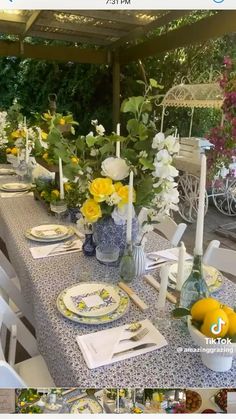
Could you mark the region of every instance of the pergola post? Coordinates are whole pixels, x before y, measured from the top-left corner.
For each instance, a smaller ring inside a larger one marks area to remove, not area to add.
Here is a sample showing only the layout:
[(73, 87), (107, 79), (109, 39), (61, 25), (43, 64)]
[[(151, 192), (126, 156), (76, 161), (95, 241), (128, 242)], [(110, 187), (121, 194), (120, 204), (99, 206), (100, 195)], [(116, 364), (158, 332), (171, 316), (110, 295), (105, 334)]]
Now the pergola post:
[(113, 125), (113, 129), (116, 130), (116, 126), (120, 119), (120, 67), (119, 54), (115, 53), (114, 53), (113, 57), (112, 66), (113, 87), (113, 119), (112, 117)]

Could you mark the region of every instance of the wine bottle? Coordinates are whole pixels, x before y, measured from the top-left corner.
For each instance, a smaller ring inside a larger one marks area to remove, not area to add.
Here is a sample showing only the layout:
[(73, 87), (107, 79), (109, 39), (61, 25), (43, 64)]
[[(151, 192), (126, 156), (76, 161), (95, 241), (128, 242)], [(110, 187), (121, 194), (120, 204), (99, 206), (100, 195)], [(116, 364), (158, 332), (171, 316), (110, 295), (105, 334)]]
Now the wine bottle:
[(208, 297), (210, 293), (206, 282), (203, 275), (202, 262), (202, 256), (195, 251), (192, 270), (189, 276), (183, 285), (180, 294), (180, 302), (179, 306), (185, 308), (190, 309), (193, 304), (200, 299)]

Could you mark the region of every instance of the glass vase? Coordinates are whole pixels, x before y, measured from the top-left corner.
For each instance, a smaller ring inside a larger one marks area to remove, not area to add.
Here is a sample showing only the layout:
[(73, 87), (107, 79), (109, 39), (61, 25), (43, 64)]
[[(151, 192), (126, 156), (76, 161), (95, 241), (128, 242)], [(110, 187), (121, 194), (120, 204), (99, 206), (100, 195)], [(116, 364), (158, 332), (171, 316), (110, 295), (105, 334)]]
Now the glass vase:
[(127, 244), (120, 262), (120, 276), (123, 282), (131, 282), (135, 277), (135, 263), (133, 254), (132, 245), (131, 244)]
[(85, 240), (82, 247), (83, 252), (85, 256), (95, 256), (96, 246), (93, 239), (93, 234), (91, 233), (87, 234), (85, 234)]
[(145, 272), (146, 264), (146, 258), (143, 245), (139, 244), (135, 244), (137, 245), (133, 245), (133, 255), (135, 266), (135, 276), (136, 278), (140, 278)]

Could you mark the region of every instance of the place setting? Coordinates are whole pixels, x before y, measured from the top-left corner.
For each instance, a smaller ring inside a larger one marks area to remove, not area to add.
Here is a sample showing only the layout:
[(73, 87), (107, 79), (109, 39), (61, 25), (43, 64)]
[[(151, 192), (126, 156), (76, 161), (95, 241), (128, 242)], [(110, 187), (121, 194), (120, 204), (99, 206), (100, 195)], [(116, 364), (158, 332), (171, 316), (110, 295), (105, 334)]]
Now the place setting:
[(47, 257), (56, 256), (64, 254), (77, 252), (82, 250), (82, 241), (78, 238), (75, 230), (73, 227), (61, 224), (45, 224), (37, 226), (28, 229), (25, 233), (25, 237), (31, 241), (45, 244), (43, 246), (39, 246), (31, 247), (30, 251), (34, 259), (38, 259)]
[(32, 188), (32, 185), (28, 183), (18, 182), (12, 182), (8, 183), (4, 183), (0, 184), (0, 194), (1, 198), (7, 198), (18, 197), (26, 195), (30, 195), (32, 196), (34, 195), (30, 192)]

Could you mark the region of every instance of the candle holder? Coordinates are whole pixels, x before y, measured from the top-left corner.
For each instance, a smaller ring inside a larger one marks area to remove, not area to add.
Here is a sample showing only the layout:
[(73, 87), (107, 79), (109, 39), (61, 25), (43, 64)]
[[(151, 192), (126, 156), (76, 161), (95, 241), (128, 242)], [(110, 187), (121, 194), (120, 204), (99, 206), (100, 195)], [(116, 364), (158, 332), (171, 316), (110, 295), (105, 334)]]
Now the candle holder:
[(131, 282), (135, 277), (135, 264), (132, 245), (133, 244), (129, 243), (126, 246), (125, 250), (120, 262), (120, 276), (123, 282)]

